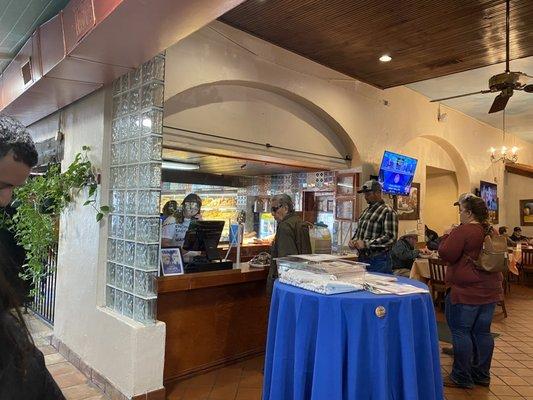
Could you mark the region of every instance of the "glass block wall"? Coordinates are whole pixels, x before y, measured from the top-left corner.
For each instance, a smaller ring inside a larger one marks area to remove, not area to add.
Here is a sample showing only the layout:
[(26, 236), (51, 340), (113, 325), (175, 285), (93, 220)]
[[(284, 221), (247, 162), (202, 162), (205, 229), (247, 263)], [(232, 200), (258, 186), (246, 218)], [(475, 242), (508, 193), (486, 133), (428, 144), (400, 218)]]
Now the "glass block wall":
[(111, 211), (108, 220), (109, 230), (108, 234), (106, 303), (108, 307), (125, 316), (146, 324), (155, 322), (157, 293), (156, 282), (158, 271), (160, 232), (159, 204), (160, 200), (161, 177), (163, 101), (165, 60), (164, 55), (159, 55), (145, 63), (137, 69), (115, 80), (113, 84), (113, 111), (109, 200)]

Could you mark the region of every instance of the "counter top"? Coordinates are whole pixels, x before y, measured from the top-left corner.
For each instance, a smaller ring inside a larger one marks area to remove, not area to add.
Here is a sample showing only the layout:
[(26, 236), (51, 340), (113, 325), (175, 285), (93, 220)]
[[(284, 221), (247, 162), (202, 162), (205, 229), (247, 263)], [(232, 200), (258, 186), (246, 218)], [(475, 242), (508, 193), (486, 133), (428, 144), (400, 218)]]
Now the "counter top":
[(180, 291), (187, 291), (197, 289), (222, 286), (257, 281), (266, 280), (268, 272), (268, 268), (253, 268), (249, 267), (248, 263), (241, 263), (241, 269), (236, 269), (215, 271), (192, 273), (174, 276), (162, 277), (158, 278), (158, 293), (168, 293)]

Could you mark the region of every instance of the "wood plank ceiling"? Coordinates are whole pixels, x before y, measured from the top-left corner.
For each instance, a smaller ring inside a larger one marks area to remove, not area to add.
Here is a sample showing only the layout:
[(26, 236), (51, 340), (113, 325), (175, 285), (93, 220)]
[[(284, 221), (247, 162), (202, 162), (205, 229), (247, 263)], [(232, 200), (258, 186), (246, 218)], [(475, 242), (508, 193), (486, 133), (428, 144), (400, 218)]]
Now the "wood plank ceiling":
[[(221, 21), (350, 76), (381, 88), (397, 86), (485, 66), (505, 61), (505, 0), (248, 0), (221, 17)], [(511, 0), (511, 60), (533, 55), (533, 0)], [(384, 54), (391, 54), (392, 62), (382, 63), (377, 59)]]

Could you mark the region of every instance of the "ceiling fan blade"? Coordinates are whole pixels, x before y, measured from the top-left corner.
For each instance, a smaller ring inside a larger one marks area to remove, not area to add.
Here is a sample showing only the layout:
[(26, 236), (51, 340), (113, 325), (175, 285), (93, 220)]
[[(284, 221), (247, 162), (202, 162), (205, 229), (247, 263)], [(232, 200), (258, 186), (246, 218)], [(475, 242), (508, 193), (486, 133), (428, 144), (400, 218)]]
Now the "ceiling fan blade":
[(494, 101), (489, 111), (489, 113), (493, 113), (498, 112), (504, 110), (511, 96), (505, 95), (504, 93), (500, 93), (494, 100)]
[(438, 102), (452, 99), (464, 97), (473, 95), (478, 94), (482, 94), (489, 93), (493, 92), (490, 90), (484, 90), (476, 92), (475, 92), (459, 95), (443, 98), (438, 99), (430, 100), (430, 102)]
[(523, 90), (528, 93), (533, 93), (533, 84), (529, 84), (525, 86), (524, 85)]

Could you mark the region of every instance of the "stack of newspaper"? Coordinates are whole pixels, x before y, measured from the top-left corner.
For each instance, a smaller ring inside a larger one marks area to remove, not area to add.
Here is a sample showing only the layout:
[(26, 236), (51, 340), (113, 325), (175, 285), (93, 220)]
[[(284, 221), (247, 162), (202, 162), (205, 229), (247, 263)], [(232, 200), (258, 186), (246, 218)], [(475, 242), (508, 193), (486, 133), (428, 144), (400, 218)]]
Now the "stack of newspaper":
[(280, 282), (299, 287), (322, 294), (333, 294), (364, 290), (377, 294), (391, 294), (402, 295), (418, 293), (428, 293), (428, 289), (424, 289), (408, 284), (398, 283), (396, 277), (391, 275), (383, 275), (367, 273), (366, 268), (367, 264), (346, 260), (339, 257), (327, 255), (304, 255), (300, 256), (291, 256), (277, 259)]

